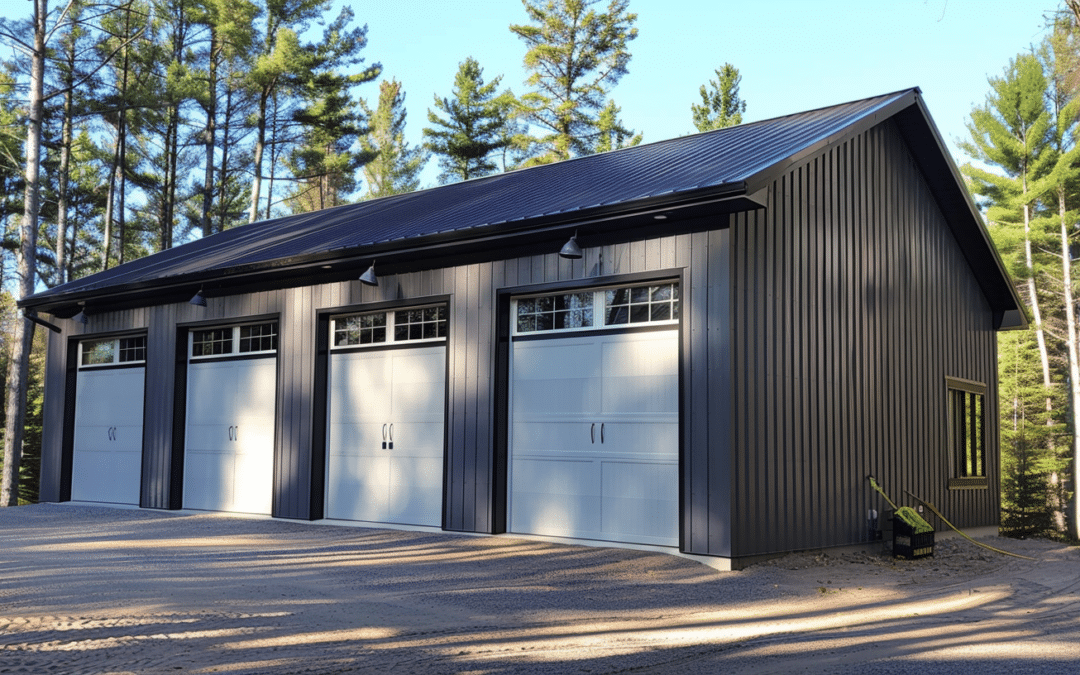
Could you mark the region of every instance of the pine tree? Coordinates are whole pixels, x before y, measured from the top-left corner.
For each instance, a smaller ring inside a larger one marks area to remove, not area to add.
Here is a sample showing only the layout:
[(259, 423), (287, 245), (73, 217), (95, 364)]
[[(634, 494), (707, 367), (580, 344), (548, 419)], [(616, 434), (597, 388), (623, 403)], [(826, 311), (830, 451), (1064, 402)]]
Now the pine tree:
[(522, 0), (531, 24), (510, 25), (510, 30), (525, 42), (527, 50), (523, 63), (530, 74), (525, 83), (533, 89), (520, 98), (526, 120), (544, 132), (537, 141), (541, 153), (529, 163), (543, 163), (568, 159), (574, 156), (590, 154), (597, 144), (598, 116), (606, 105), (608, 92), (627, 72), (631, 56), (627, 44), (637, 37), (636, 14), (627, 12), (628, 0), (610, 0), (606, 12), (595, 11), (596, 0)]
[(737, 125), (742, 123), (742, 115), (746, 109), (746, 103), (739, 97), (739, 88), (741, 81), (739, 70), (729, 63), (725, 63), (722, 68), (715, 71), (717, 79), (709, 81), (710, 89), (703, 85), (699, 88), (701, 103), (691, 105), (693, 123), (699, 133)]
[(1047, 82), (1042, 66), (1033, 54), (1017, 56), (1007, 68), (1003, 77), (989, 79), (992, 90), (985, 105), (974, 109), (967, 125), (972, 140), (959, 143), (961, 149), (974, 159), (998, 170), (993, 172), (969, 163), (962, 170), (970, 178), (973, 190), (989, 201), (988, 218), (1018, 231), (1001, 243), (1020, 242), (1022, 251), (1005, 249), (1003, 253), (1014, 261), (1011, 272), (1025, 282), (1029, 306), (1034, 316), (1034, 329), (1039, 350), (1044, 386), (1052, 387), (1048, 349), (1045, 337), (1032, 241), (1032, 221), (1038, 193), (1032, 190), (1033, 184), (1048, 173), (1053, 163), (1052, 153), (1047, 152), (1053, 120), (1046, 108)]
[(380, 85), (380, 94), (377, 106), (373, 111), (365, 102), (361, 101), (361, 106), (368, 120), (369, 132), (361, 138), (361, 147), (374, 158), (364, 166), (364, 176), (367, 182), (367, 189), (363, 198), (372, 199), (416, 190), (419, 186), (419, 174), (427, 160), (427, 155), (422, 148), (410, 148), (404, 137), (406, 114), (401, 83), (392, 79), (383, 81)]
[[(266, 147), (282, 141), (267, 134), (282, 128), (281, 119), (292, 117), (303, 101), (301, 92), (317, 73), (334, 72), (343, 73), (364, 61), (359, 52), (366, 46), (366, 26), (349, 29), (348, 25), (353, 18), (352, 8), (344, 7), (335, 20), (325, 26), (321, 41), (301, 44), (300, 37), (311, 21), (318, 20), (330, 8), (331, 0), (298, 0), (294, 2), (276, 2), (267, 4), (266, 23), (260, 50), (249, 76), (250, 85), (255, 93), (256, 108), (255, 115), (256, 136), (253, 160), (254, 168), (249, 215), (249, 220), (254, 221), (258, 215), (262, 192), (264, 154)], [(357, 81), (371, 81), (378, 76), (382, 66), (376, 63), (356, 73)], [(274, 153), (281, 157), (286, 156), (280, 148)]]
[(429, 124), (434, 126), (423, 129), (427, 149), (439, 157), (440, 181), (446, 183), (484, 176), (494, 172), (499, 168), (495, 160), (498, 153), (514, 143), (507, 131), (514, 99), (510, 92), (499, 93), (497, 90), (503, 76), (498, 76), (488, 83), (483, 81), (483, 70), (475, 59), (470, 57), (459, 64), (451, 97), (445, 98), (435, 97), (435, 107), (445, 115), (445, 119), (429, 108), (427, 115)]
[(306, 89), (309, 101), (308, 105), (296, 114), (296, 120), (304, 126), (303, 143), (293, 151), (289, 163), (296, 185), (290, 204), (294, 213), (330, 208), (344, 203), (357, 187), (356, 172), (375, 156), (371, 153), (352, 149), (366, 130), (363, 117), (349, 93), (349, 88), (358, 81), (359, 77), (325, 73), (314, 78)]
[(620, 109), (612, 99), (608, 103), (600, 113), (597, 122), (597, 139), (594, 152), (604, 152), (638, 145), (642, 141), (643, 135), (626, 128), (619, 117)]

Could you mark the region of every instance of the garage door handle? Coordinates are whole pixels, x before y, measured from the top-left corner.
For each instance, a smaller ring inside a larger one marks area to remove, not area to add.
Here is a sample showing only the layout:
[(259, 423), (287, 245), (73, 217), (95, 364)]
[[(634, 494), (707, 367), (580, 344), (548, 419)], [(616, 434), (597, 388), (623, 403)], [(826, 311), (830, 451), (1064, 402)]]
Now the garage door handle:
[(388, 449), (387, 440), (387, 431), (388, 425), (385, 423), (382, 427), (382, 449)]
[(592, 423), (590, 429), (590, 441), (591, 443), (595, 443), (595, 423)]
[(233, 440), (238, 442), (239, 429), (238, 425), (234, 427)]
[(605, 429), (605, 423), (601, 423), (601, 441), (602, 445), (604, 443)]
[(394, 445), (393, 436), (393, 432), (394, 426), (392, 422), (389, 426), (389, 445), (388, 449), (393, 450), (393, 443)]

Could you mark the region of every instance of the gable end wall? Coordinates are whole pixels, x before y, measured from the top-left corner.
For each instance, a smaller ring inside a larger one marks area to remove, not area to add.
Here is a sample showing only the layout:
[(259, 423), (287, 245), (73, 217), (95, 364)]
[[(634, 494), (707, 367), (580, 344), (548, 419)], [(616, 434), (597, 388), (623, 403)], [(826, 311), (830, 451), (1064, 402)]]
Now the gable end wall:
[[(732, 219), (734, 361), (733, 426), (735, 436), (732, 467), (733, 553), (735, 557), (868, 542), (867, 510), (890, 508), (871, 488), (867, 476), (874, 475), (896, 503), (914, 505), (906, 490), (932, 502), (959, 527), (997, 525), (999, 504), (996, 349), (991, 310), (898, 130), (889, 121), (830, 149), (782, 176), (771, 185), (769, 208)], [(986, 383), (988, 489), (959, 491), (946, 488), (951, 465), (945, 443), (947, 375)]]

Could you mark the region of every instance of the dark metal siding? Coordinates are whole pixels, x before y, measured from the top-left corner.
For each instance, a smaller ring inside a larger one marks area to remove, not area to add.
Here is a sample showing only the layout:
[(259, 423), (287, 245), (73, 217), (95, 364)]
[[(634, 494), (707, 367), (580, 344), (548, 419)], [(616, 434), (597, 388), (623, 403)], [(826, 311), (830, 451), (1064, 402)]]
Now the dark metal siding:
[(67, 355), (66, 350), (67, 340), (65, 336), (49, 331), (45, 371), (45, 384), (43, 406), (42, 452), (40, 472), (39, 499), (44, 502), (54, 502), (61, 500), (61, 474), (63, 433), (66, 390), (65, 384)]
[[(857, 136), (784, 175), (772, 184), (769, 209), (732, 217), (734, 356), (733, 551), (735, 557), (867, 541), (866, 510), (888, 508), (871, 490), (866, 476), (874, 474), (898, 503), (913, 504), (904, 489), (933, 502), (958, 526), (995, 525), (998, 511), (998, 450), (995, 337), (991, 310), (902, 139), (891, 122)], [(950, 465), (945, 441), (947, 375), (987, 383), (989, 490), (948, 491)]]

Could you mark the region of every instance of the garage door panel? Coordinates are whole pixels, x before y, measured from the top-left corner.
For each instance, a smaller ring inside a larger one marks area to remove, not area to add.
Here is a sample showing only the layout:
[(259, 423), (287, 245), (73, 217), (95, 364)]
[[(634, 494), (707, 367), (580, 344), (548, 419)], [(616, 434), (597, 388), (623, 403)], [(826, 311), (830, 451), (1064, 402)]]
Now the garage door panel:
[[(446, 356), (445, 343), (433, 346), (330, 354), (327, 484), (326, 517), (375, 522), (439, 526), (442, 519)], [(382, 448), (383, 441), (392, 442), (392, 448)]]
[(330, 455), (358, 456), (375, 454), (381, 447), (382, 439), (383, 424), (370, 422), (366, 423), (343, 423), (330, 425)]
[(599, 537), (601, 533), (599, 464), (592, 462), (581, 462), (547, 459), (520, 459), (513, 463), (513, 503), (511, 513), (511, 529), (516, 532), (562, 536), (590, 536)]
[(604, 442), (595, 451), (606, 454), (625, 454), (646, 456), (656, 459), (678, 460), (678, 423), (677, 418), (666, 421), (636, 421), (617, 420), (604, 422)]
[[(599, 444), (600, 425), (582, 421), (560, 421), (536, 420), (538, 421), (515, 421), (512, 431), (515, 440), (514, 447), (515, 455), (542, 453), (559, 453), (589, 450), (582, 444), (593, 445)], [(595, 439), (595, 443), (590, 443), (590, 438)]]
[(239, 417), (238, 422), (233, 428), (233, 439), (237, 444), (236, 453), (241, 454), (251, 454), (263, 456), (269, 460), (271, 470), (274, 441), (274, 432), (273, 417), (259, 419), (255, 414), (249, 414), (246, 418)]
[(368, 419), (381, 421), (390, 415), (391, 403), (388, 396), (374, 396), (374, 392), (382, 391), (389, 385), (390, 359), (384, 354), (363, 352), (357, 353), (334, 354), (331, 360), (330, 394), (330, 407), (331, 419), (338, 423), (358, 422)]
[(443, 478), (443, 464), (441, 455), (437, 457), (395, 457), (390, 459), (389, 492), (387, 503), (387, 518), (389, 522), (434, 526), (441, 525), (441, 501)]
[(672, 331), (632, 333), (620, 336), (616, 339), (605, 341), (601, 347), (603, 373), (616, 373), (622, 376), (643, 377), (670, 375), (678, 372), (678, 351), (671, 349)]
[(350, 457), (348, 462), (336, 462), (328, 478), (328, 496), (326, 517), (336, 519), (361, 520), (377, 522), (386, 518), (389, 489), (390, 460), (386, 457)]
[(272, 512), (272, 491), (267, 489), (273, 483), (273, 468), (272, 445), (269, 452), (264, 448), (253, 449), (234, 455), (233, 460), (234, 471), (233, 492), (233, 502), (229, 510), (243, 513), (268, 514)]
[(233, 456), (229, 453), (189, 449), (186, 454), (184, 482), (184, 508), (227, 511), (232, 509), (235, 477)]
[(532, 492), (572, 497), (591, 496), (600, 496), (601, 491), (599, 463), (591, 460), (579, 460), (548, 458), (516, 458), (513, 464), (513, 477), (512, 486), (515, 492)]
[(236, 386), (236, 400), (233, 418), (237, 424), (268, 424), (272, 426), (275, 416), (276, 392), (276, 361), (272, 359), (237, 361), (235, 374)]
[(206, 362), (192, 361), (188, 368), (187, 422), (185, 436), (184, 508), (260, 514), (272, 514), (276, 403), (276, 358), (268, 356), (255, 359), (245, 358)]
[(444, 347), (440, 346), (435, 348), (422, 348), (412, 349), (402, 352), (392, 353), (392, 362), (391, 381), (396, 385), (425, 385), (425, 387), (443, 382), (446, 365)]
[(668, 375), (636, 376), (614, 376), (604, 379), (601, 413), (678, 413), (678, 375)]
[(188, 420), (194, 420), (201, 424), (218, 424), (228, 426), (233, 422), (231, 406), (225, 404), (226, 400), (231, 402), (235, 396), (236, 388), (234, 364), (227, 362), (203, 363), (190, 364), (188, 375), (188, 389), (187, 414)]
[(442, 416), (445, 404), (444, 390), (441, 382), (400, 384), (395, 381), (392, 387), (391, 400), (394, 413), (390, 416), (395, 419), (404, 416), (408, 417), (423, 416), (429, 417)]
[(224, 452), (230, 440), (229, 427), (223, 423), (201, 424), (193, 424), (189, 422), (186, 431), (185, 445), (190, 450)]
[[(120, 452), (134, 453), (141, 455), (143, 439), (143, 429), (141, 424), (137, 425), (133, 425), (115, 426), (113, 431), (115, 451)], [(136, 475), (140, 464), (135, 465)]]
[[(73, 474), (77, 479), (73, 480), (71, 498), (77, 501), (86, 501), (125, 504), (138, 504), (140, 493), (141, 446), (135, 450), (123, 450), (111, 448), (104, 444), (98, 449), (90, 449), (84, 448), (73, 456), (72, 469)], [(105, 428), (101, 428), (102, 435), (105, 435)]]
[(514, 378), (516, 383), (533, 380), (562, 380), (578, 378), (583, 373), (591, 373), (600, 365), (596, 362), (598, 344), (595, 338), (565, 338), (558, 340), (547, 340), (532, 342), (517, 342), (514, 346)]
[(679, 406), (678, 329), (597, 335), (588, 338), (572, 336), (514, 342), (511, 360), (511, 398), (510, 525), (512, 531), (677, 547), (679, 514), (678, 489)]
[(415, 422), (408, 424), (395, 425), (393, 432), (394, 450), (389, 453), (393, 456), (404, 457), (427, 458), (439, 460), (440, 468), (444, 454), (443, 427), (444, 426), (440, 415), (439, 419), (423, 422)]
[(600, 413), (602, 383), (599, 378), (572, 377), (564, 379), (532, 380), (515, 380), (513, 396), (513, 413), (532, 415), (579, 415), (585, 413)]
[(138, 505), (141, 487), (142, 434), (145, 370), (142, 366), (102, 370), (79, 370), (76, 382), (75, 423), (72, 450), (71, 496), (72, 500)]

